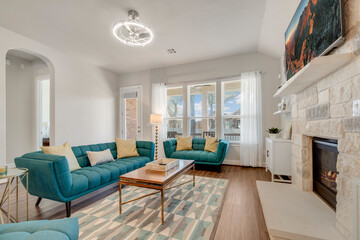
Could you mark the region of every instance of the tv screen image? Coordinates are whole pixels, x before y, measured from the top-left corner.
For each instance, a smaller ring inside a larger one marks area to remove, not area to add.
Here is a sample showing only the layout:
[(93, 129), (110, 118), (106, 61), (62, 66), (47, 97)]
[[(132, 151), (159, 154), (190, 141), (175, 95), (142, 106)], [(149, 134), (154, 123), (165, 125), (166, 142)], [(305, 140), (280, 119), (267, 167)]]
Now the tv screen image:
[(332, 49), (340, 44), (343, 39), (342, 4), (341, 0), (301, 0), (297, 9), (285, 33), (285, 52), (286, 72), (287, 80), (291, 78), (314, 58), (326, 54)]

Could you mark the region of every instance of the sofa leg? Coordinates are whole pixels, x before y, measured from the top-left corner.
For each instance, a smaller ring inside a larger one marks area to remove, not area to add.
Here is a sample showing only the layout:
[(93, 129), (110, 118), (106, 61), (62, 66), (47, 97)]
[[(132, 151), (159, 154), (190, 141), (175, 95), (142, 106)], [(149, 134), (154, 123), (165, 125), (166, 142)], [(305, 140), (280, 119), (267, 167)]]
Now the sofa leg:
[(70, 217), (71, 215), (71, 201), (65, 203), (66, 207), (66, 217)]
[(221, 171), (221, 165), (217, 165), (217, 172), (220, 173)]
[(35, 206), (39, 206), (40, 203), (42, 199), (42, 197), (38, 197), (37, 202), (36, 200)]

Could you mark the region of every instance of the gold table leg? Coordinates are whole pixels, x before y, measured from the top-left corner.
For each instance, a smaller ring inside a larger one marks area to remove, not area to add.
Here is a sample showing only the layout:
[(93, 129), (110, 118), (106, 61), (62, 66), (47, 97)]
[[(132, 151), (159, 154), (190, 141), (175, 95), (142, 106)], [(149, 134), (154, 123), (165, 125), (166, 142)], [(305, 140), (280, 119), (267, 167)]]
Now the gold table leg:
[(164, 222), (164, 189), (162, 189), (161, 192), (161, 219), (163, 225)]
[(193, 187), (195, 187), (195, 164), (193, 167)]
[(28, 198), (29, 193), (28, 186), (28, 176), (29, 172), (27, 170), (26, 175), (26, 187), (27, 191), (26, 196), (26, 201), (27, 215), (27, 221), (29, 221), (29, 213)]
[(18, 190), (19, 178), (17, 175), (16, 180), (16, 219), (20, 219), (18, 217)]
[(9, 183), (8, 188), (8, 215), (7, 213), (8, 217), (8, 223), (10, 223), (10, 204), (11, 190), (11, 183), (12, 182), (8, 181), (8, 185)]
[(122, 214), (122, 206), (121, 197), (122, 199), (121, 194), (121, 185), (119, 182), (119, 214)]

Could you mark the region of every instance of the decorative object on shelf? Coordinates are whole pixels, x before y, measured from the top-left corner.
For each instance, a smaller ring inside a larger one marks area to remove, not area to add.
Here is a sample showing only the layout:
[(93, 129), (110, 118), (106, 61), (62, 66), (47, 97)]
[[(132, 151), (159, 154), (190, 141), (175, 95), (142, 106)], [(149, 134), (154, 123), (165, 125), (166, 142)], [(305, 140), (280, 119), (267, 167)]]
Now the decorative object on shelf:
[(165, 172), (174, 168), (178, 166), (179, 164), (179, 159), (163, 158), (162, 159), (147, 163), (146, 165), (146, 169), (148, 170), (159, 171)]
[(113, 33), (116, 38), (120, 41), (126, 45), (131, 46), (144, 46), (148, 44), (152, 41), (153, 37), (153, 34), (151, 30), (147, 27), (146, 27), (137, 21), (139, 21), (139, 14), (136, 10), (131, 10), (128, 12), (129, 20), (123, 21), (121, 21), (114, 25), (113, 29)]
[(290, 121), (288, 121), (285, 126), (282, 137), (284, 138), (282, 139), (289, 140), (291, 139), (292, 127), (292, 122)]
[(278, 136), (282, 130), (283, 129), (275, 128), (277, 127), (273, 127), (266, 130), (268, 132), (271, 139), (275, 139), (279, 137)]
[(150, 117), (150, 122), (151, 124), (155, 124), (155, 155), (154, 160), (158, 160), (158, 124), (161, 124), (163, 120), (162, 114), (151, 114)]
[(287, 104), (286, 106), (285, 100), (284, 98), (281, 102), (281, 103), (278, 104), (278, 109), (279, 111), (283, 111), (286, 110)]

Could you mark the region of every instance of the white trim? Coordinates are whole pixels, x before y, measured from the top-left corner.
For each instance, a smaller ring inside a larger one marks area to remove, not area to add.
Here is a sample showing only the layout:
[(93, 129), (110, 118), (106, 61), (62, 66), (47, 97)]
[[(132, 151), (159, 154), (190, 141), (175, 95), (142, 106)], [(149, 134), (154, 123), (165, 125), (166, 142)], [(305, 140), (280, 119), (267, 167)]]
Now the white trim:
[(49, 91), (50, 96), (49, 101), (50, 101), (49, 106), (49, 119), (50, 123), (49, 128), (50, 128), (49, 135), (50, 141), (51, 139), (51, 133), (52, 129), (51, 114), (52, 109), (50, 108), (52, 107), (51, 102), (51, 78), (50, 74), (45, 74), (47, 75), (36, 76), (35, 79), (35, 84), (36, 90), (35, 88), (36, 107), (35, 105), (36, 111), (36, 127), (35, 125), (36, 133), (36, 148), (39, 150), (42, 145), (41, 136), (40, 132), (41, 132), (42, 127), (42, 123), (40, 121), (42, 120), (41, 116), (42, 114), (42, 110), (41, 106), (42, 96), (40, 90), (40, 82), (45, 81), (49, 81)]
[(140, 136), (138, 136), (138, 140), (142, 140), (143, 138), (143, 89), (143, 85), (133, 85), (135, 86), (121, 87), (119, 90), (120, 95), (119, 98), (119, 109), (120, 107), (119, 116), (119, 126), (120, 124), (119, 130), (119, 134), (118, 132), (119, 137), (125, 139), (124, 132), (124, 117), (123, 119), (124, 113), (123, 94), (128, 91), (132, 89), (138, 93), (137, 97), (138, 99), (137, 103), (138, 111), (138, 130), (140, 130)]
[(225, 159), (223, 162), (223, 164), (228, 165), (241, 166), (241, 164), (240, 160), (231, 160)]

